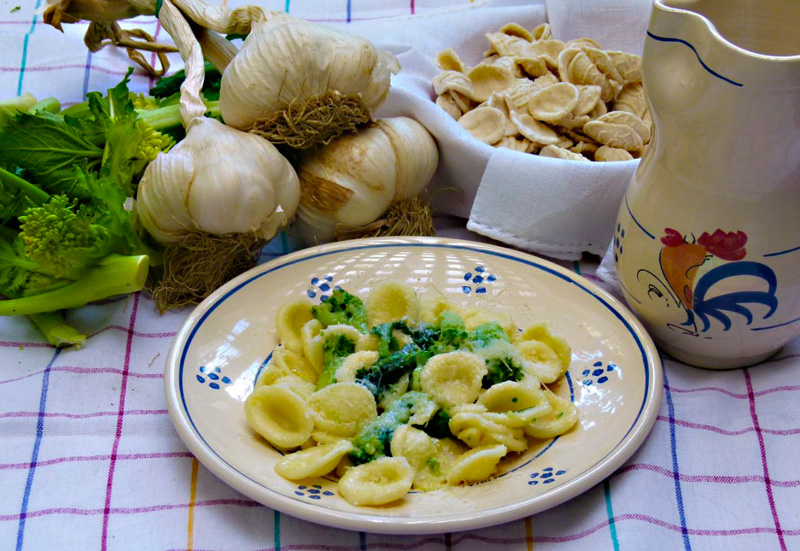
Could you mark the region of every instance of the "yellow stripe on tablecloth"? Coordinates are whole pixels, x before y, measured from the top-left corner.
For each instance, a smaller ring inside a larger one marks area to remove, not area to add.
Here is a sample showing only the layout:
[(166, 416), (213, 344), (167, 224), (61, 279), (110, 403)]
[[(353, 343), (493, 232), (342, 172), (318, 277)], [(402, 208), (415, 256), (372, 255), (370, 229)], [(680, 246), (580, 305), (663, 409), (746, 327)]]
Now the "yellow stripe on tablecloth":
[(197, 485), (199, 466), (198, 460), (193, 457), (192, 460), (191, 471), (190, 494), (190, 498), (188, 510), (187, 535), (187, 551), (193, 551), (194, 516), (195, 506), (197, 491)]
[(532, 527), (532, 522), (530, 517), (525, 517), (524, 521), (526, 533), (526, 537), (527, 551), (534, 551), (534, 541)]

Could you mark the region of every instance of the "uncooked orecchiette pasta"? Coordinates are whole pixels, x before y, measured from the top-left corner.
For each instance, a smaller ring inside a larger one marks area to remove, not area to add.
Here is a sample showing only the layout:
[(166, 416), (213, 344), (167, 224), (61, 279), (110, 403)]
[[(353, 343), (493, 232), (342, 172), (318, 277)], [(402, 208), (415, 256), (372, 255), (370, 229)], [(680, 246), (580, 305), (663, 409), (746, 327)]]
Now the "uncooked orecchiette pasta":
[[(478, 308), (460, 309), (431, 286), (419, 293), (404, 283), (389, 281), (375, 286), (365, 301), (337, 287), (327, 300), (316, 306), (305, 300), (290, 301), (277, 312), (276, 325), (281, 341), (245, 403), (246, 417), (252, 429), (276, 448), (287, 453), (274, 469), (290, 481), (328, 475), (339, 477), (339, 490), (343, 498), (355, 506), (375, 506), (396, 502), (412, 489), (426, 491), (487, 480), (496, 474), (501, 461), (510, 454), (525, 451), (534, 440), (552, 438), (571, 429), (579, 417), (574, 405), (545, 386), (560, 379), (570, 365), (570, 346), (542, 323), (519, 329), (509, 315)], [(509, 69), (500, 67), (498, 71), (482, 70), (481, 90), (487, 94)], [(442, 62), (457, 67), (457, 56), (443, 54)], [(494, 48), (512, 47), (513, 43), (497, 39)], [(546, 96), (538, 105), (541, 110), (549, 109)], [(577, 106), (583, 91), (573, 93)], [(525, 31), (509, 27), (506, 32), (517, 33)]]

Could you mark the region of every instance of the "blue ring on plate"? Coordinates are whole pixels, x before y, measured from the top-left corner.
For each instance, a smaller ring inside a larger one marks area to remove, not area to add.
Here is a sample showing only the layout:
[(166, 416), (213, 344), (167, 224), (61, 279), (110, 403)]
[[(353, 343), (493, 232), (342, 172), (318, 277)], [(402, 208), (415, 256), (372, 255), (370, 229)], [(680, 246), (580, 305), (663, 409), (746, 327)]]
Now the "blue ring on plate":
[[(576, 286), (593, 297), (614, 314), (617, 319), (623, 324), (635, 341), (642, 355), (645, 379), (645, 384), (642, 402), (635, 418), (625, 435), (616, 446), (597, 462), (583, 471), (587, 472), (614, 452), (620, 444), (625, 441), (640, 419), (646, 403), (650, 388), (649, 363), (644, 346), (629, 323), (606, 300), (578, 282), (553, 269), (535, 262), (504, 253), (466, 246), (418, 243), (399, 243), (395, 244), (364, 245), (319, 253), (290, 261), (261, 272), (237, 285), (226, 293), (203, 314), (191, 331), (181, 352), (178, 375), (179, 388), (183, 409), (195, 433), (209, 450), (231, 469), (257, 485), (283, 497), (289, 497), (305, 503), (311, 503), (278, 492), (244, 474), (218, 454), (208, 443), (197, 428), (187, 406), (184, 393), (183, 378), (186, 357), (190, 346), (199, 329), (215, 309), (238, 291), (262, 277), (286, 267), (318, 258), (342, 253), (373, 249), (400, 248), (427, 248), (452, 249), (479, 253), (506, 259), (539, 269)], [(529, 461), (499, 476), (498, 478), (523, 467), (550, 449), (559, 437), (555, 437), (545, 448)], [(571, 395), (572, 397), (572, 382), (569, 378)]]

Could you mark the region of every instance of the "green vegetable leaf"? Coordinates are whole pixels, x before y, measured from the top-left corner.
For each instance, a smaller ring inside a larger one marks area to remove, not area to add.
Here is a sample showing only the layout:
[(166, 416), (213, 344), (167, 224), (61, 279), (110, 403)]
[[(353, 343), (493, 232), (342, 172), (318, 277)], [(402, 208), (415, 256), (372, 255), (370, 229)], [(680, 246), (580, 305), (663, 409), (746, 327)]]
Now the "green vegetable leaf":
[(53, 194), (61, 193), (80, 198), (89, 198), (88, 191), (81, 188), (75, 176), (75, 167), (79, 166), (86, 169), (96, 169), (103, 159), (103, 149), (87, 140), (78, 128), (68, 119), (46, 112), (40, 112), (35, 115), (27, 114), (19, 114), (10, 119), (0, 131), (0, 164), (6, 167), (20, 167), (37, 182), (46, 191)]
[[(182, 69), (170, 76), (162, 78), (158, 82), (150, 91), (150, 95), (162, 100), (178, 94), (181, 86), (185, 79), (185, 71)], [(204, 67), (205, 73), (204, 83), (202, 89), (202, 94), (207, 101), (215, 101), (219, 100), (222, 76), (219, 70), (212, 64), (207, 62)], [(162, 103), (159, 105), (166, 105)]]
[(14, 6), (10, 11), (10, 13), (14, 13), (19, 11), (21, 10), (21, 6)]

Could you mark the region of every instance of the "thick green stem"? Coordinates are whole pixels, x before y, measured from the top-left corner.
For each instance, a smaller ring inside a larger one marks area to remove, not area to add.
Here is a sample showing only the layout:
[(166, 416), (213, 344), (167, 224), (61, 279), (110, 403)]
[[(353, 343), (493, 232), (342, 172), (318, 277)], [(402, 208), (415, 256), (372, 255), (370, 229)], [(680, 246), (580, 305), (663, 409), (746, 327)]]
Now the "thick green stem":
[(78, 347), (82, 346), (87, 337), (76, 329), (67, 323), (63, 316), (60, 312), (45, 312), (47, 313), (32, 314), (28, 316), (31, 320), (43, 334), (51, 345), (57, 347), (77, 346)]
[(0, 168), (0, 181), (3, 185), (13, 189), (17, 189), (22, 192), (37, 205), (42, 205), (50, 199), (50, 195), (41, 189), (34, 185), (8, 171)]
[[(180, 104), (176, 104), (149, 110), (136, 110), (138, 118), (145, 121), (154, 129), (160, 131), (171, 128), (177, 127), (182, 125), (180, 114)], [(205, 103), (207, 110), (205, 115), (217, 119), (221, 119), (220, 110), (218, 101), (206, 101)]]
[(55, 114), (59, 113), (61, 109), (60, 103), (57, 98), (53, 97), (49, 97), (39, 101), (30, 108), (29, 112), (32, 113), (44, 111), (49, 112)]
[(132, 293), (142, 289), (146, 280), (149, 264), (149, 256), (130, 256), (110, 255), (86, 272), (80, 280), (56, 290), (22, 298), (0, 301), (0, 315), (6, 316), (15, 315), (28, 315), (79, 307), (91, 302), (101, 300), (112, 296)]

